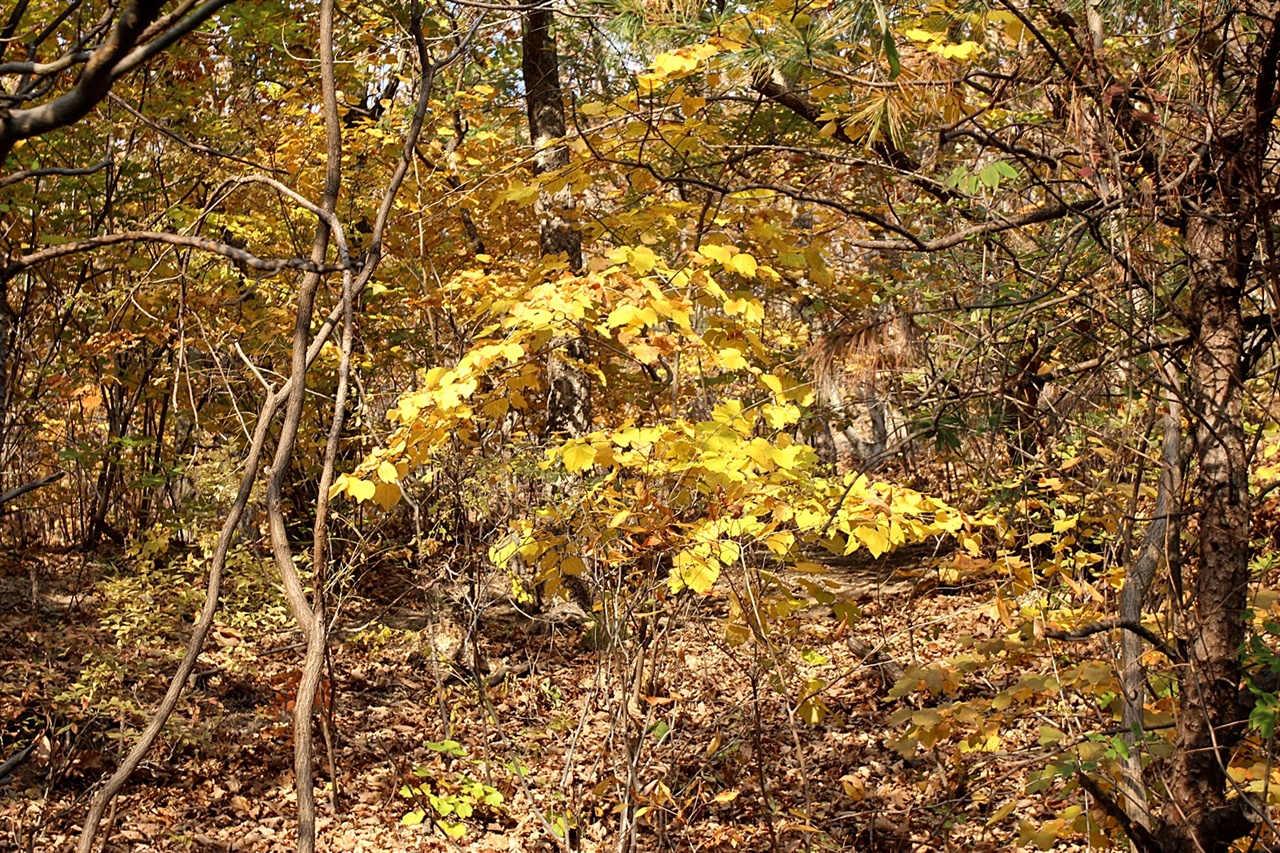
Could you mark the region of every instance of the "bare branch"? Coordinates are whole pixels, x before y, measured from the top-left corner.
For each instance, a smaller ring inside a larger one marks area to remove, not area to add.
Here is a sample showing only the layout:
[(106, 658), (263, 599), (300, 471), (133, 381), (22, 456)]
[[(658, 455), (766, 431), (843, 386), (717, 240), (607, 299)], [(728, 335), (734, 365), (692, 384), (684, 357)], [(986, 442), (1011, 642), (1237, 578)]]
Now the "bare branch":
[(96, 173), (110, 164), (111, 160), (107, 158), (91, 166), (78, 168), (62, 168), (54, 167), (19, 171), (6, 176), (0, 177), (0, 189), (34, 177), (55, 176), (82, 176)]
[(1064, 641), (1080, 641), (1096, 634), (1118, 629), (1122, 629), (1133, 633), (1147, 641), (1158, 651), (1171, 661), (1176, 663), (1183, 662), (1183, 656), (1152, 631), (1139, 623), (1119, 618), (1109, 618), (1092, 623), (1070, 631), (1053, 629), (1044, 631), (1044, 635), (1048, 638)]
[[(12, 490), (0, 496), (0, 507), (28, 493), (53, 483), (63, 478), (66, 472), (59, 471)], [(4, 776), (4, 772), (0, 770), (0, 779)]]
[(157, 243), (200, 250), (223, 256), (268, 275), (290, 270), (298, 270), (319, 274), (339, 272), (345, 268), (341, 265), (328, 265), (301, 258), (278, 258), (264, 259), (237, 247), (202, 237), (161, 232), (139, 231), (125, 231), (98, 236), (54, 246), (20, 257), (0, 270), (0, 282), (8, 281), (25, 270), (49, 261), (106, 246), (128, 243)]
[[(49, 102), (28, 108), (0, 112), (0, 164), (4, 161), (16, 143), (75, 123), (89, 113), (108, 93), (115, 80), (167, 49), (179, 39), (200, 25), (231, 0), (211, 0), (175, 22), (169, 15), (170, 26), (153, 39), (139, 46), (143, 38), (155, 30), (163, 0), (134, 0), (120, 14), (110, 35), (102, 45), (90, 52), (79, 79), (74, 87)], [(76, 51), (41, 69), (14, 68), (3, 73), (54, 73), (78, 61), (80, 52)], [(9, 67), (24, 63), (9, 63)]]

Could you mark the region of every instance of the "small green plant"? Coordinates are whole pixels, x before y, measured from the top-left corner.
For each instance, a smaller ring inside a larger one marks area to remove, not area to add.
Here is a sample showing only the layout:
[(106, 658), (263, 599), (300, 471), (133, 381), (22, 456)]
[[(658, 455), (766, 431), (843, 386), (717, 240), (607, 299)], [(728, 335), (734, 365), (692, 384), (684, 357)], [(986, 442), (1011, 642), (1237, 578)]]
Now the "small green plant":
[[(402, 786), (399, 792), (401, 797), (414, 801), (417, 807), (402, 816), (401, 823), (406, 826), (419, 825), (428, 819), (428, 807), (431, 819), (448, 837), (456, 839), (465, 835), (467, 828), (465, 822), (479, 810), (495, 810), (500, 808), (505, 800), (503, 794), (493, 786), (477, 781), (464, 773), (442, 774), (424, 766), (414, 770), (414, 775), (423, 780), (420, 784)], [(426, 742), (426, 746), (433, 751), (461, 762), (469, 763), (466, 751), (457, 741), (445, 740), (441, 742)]]

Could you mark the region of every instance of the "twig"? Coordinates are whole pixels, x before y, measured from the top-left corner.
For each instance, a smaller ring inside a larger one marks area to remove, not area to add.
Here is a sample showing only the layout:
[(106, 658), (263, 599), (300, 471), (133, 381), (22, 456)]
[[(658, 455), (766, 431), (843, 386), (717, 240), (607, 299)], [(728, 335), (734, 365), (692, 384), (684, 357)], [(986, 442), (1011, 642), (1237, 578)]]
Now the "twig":
[(1095, 622), (1070, 631), (1055, 629), (1047, 629), (1044, 633), (1044, 637), (1065, 641), (1080, 641), (1096, 634), (1119, 629), (1127, 630), (1148, 641), (1158, 651), (1175, 663), (1185, 663), (1184, 658), (1151, 630), (1136, 622), (1116, 617)]
[(48, 485), (61, 479), (65, 476), (66, 472), (59, 471), (12, 490), (0, 496), (0, 507), (18, 498), (27, 493)]
[(19, 171), (0, 178), (0, 189), (33, 177), (56, 176), (84, 176), (96, 173), (111, 163), (111, 159), (107, 158), (91, 166), (79, 168), (70, 168), (52, 167)]

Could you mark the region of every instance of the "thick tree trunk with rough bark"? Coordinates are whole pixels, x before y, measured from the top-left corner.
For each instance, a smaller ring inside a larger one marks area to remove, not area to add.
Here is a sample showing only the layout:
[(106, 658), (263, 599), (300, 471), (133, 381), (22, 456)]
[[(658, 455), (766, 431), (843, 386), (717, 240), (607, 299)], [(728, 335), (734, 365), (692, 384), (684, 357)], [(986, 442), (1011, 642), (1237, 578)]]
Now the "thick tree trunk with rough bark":
[(1227, 802), (1225, 769), (1243, 729), (1237, 698), (1241, 675), (1239, 651), (1243, 641), (1249, 558), (1250, 497), (1243, 420), (1243, 327), (1240, 303), (1252, 248), (1252, 228), (1228, 225), (1230, 219), (1207, 216), (1191, 216), (1184, 231), (1191, 276), (1191, 309), (1194, 339), (1189, 407), (1196, 441), (1198, 472), (1199, 564), (1195, 572), (1185, 626), (1188, 660), (1179, 680), (1181, 703), (1169, 787), (1173, 808), (1168, 809), (1159, 837), (1164, 851), (1225, 850), (1228, 844), (1248, 831), (1249, 821), (1237, 801)]
[(1224, 52), (1216, 33), (1206, 32), (1196, 47), (1218, 68), (1216, 84), (1231, 95), (1226, 112), (1213, 121), (1210, 140), (1195, 149), (1196, 164), (1179, 205), (1189, 280), (1189, 324), (1192, 334), (1187, 411), (1195, 441), (1199, 561), (1188, 583), (1181, 634), (1186, 644), (1186, 663), (1179, 673), (1179, 711), (1174, 754), (1167, 779), (1169, 802), (1156, 836), (1163, 851), (1226, 851), (1232, 842), (1246, 834), (1255, 818), (1244, 797), (1230, 797), (1226, 769), (1246, 726), (1238, 702), (1249, 578), (1251, 502), (1248, 486), (1248, 455), (1244, 431), (1244, 328), (1242, 306), (1261, 232), (1268, 228), (1276, 188), (1271, 147), (1277, 107), (1277, 61), (1280, 57), (1279, 1), (1268, 0), (1258, 5), (1242, 4), (1239, 11), (1253, 22), (1237, 53)]

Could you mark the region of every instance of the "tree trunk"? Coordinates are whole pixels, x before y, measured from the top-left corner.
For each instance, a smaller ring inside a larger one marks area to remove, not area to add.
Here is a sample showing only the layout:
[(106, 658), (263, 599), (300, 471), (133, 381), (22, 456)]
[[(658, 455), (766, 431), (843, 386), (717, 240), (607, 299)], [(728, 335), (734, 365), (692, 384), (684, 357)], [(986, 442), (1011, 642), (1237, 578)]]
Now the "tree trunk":
[[(1161, 559), (1174, 571), (1180, 560), (1180, 529), (1176, 519), (1181, 506), (1183, 457), (1182, 442), (1182, 390), (1173, 383), (1164, 391), (1167, 409), (1162, 419), (1162, 438), (1157, 496), (1150, 523), (1136, 557), (1128, 567), (1120, 599), (1120, 617), (1127, 622), (1141, 623), (1148, 594)], [(1144, 639), (1132, 631), (1122, 631), (1121, 638), (1122, 723), (1130, 753), (1122, 766), (1120, 782), (1124, 808), (1133, 822), (1148, 830), (1153, 826), (1144, 778), (1140, 735), (1145, 725), (1145, 706), (1147, 674), (1141, 659), (1145, 651)], [(1172, 380), (1173, 370), (1163, 370), (1167, 380)]]
[[(533, 171), (536, 176), (556, 171), (569, 164), (569, 150), (562, 140), (566, 133), (566, 121), (559, 75), (559, 61), (553, 28), (554, 14), (547, 0), (541, 0), (524, 15), (522, 31), (522, 73), (525, 89), (530, 138), (533, 148)], [(565, 254), (569, 269), (575, 272), (582, 270), (581, 234), (564, 216), (574, 209), (574, 198), (567, 187), (557, 192), (540, 192), (535, 209), (540, 219), (540, 245), (543, 255)]]
[(1232, 211), (1217, 216), (1192, 215), (1183, 231), (1190, 267), (1194, 347), (1191, 359), (1190, 413), (1196, 440), (1199, 491), (1199, 559), (1185, 629), (1188, 660), (1179, 677), (1180, 708), (1169, 785), (1170, 804), (1159, 837), (1164, 851), (1225, 851), (1230, 843), (1248, 831), (1249, 821), (1238, 800), (1227, 803), (1225, 770), (1243, 729), (1237, 698), (1242, 673), (1238, 653), (1243, 641), (1249, 558), (1250, 499), (1243, 419), (1243, 328), (1240, 303), (1253, 245), (1252, 228), (1243, 227)]
[[(562, 141), (566, 133), (565, 111), (559, 77), (559, 61), (553, 29), (554, 15), (547, 0), (540, 0), (524, 15), (522, 33), (522, 75), (525, 88), (530, 137), (533, 147), (533, 169), (535, 176), (550, 173), (569, 165), (569, 149)], [(584, 337), (559, 336), (552, 340), (547, 376), (548, 386), (547, 433), (580, 436), (590, 429), (590, 379), (579, 364), (589, 359), (589, 347)], [(544, 257), (563, 255), (570, 271), (577, 273), (582, 269), (581, 232), (566, 218), (575, 205), (571, 190), (566, 187), (554, 192), (541, 190), (535, 208), (539, 218), (540, 249)]]

